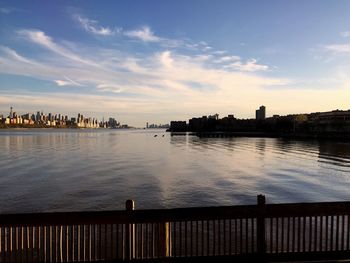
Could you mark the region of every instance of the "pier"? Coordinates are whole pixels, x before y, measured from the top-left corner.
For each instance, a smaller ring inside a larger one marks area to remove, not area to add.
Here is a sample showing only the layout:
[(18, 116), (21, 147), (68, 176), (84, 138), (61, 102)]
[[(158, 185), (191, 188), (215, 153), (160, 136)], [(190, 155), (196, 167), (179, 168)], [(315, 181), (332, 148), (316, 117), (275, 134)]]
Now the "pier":
[(265, 196), (259, 195), (255, 205), (139, 210), (135, 209), (135, 203), (131, 200), (126, 201), (126, 209), (119, 211), (7, 214), (0, 215), (0, 262), (122, 262), (126, 261), (141, 262), (207, 262), (216, 260), (220, 262), (261, 262), (300, 261), (334, 259), (350, 259), (350, 202), (297, 203), (281, 204), (266, 204)]

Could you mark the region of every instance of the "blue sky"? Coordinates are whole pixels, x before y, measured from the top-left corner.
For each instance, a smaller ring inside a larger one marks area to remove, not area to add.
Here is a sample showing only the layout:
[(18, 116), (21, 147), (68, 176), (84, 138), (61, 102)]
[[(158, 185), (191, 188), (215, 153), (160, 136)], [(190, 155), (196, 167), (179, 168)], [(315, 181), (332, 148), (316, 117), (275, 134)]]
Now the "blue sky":
[(219, 113), (222, 117), (230, 113), (240, 118), (254, 117), (255, 108), (266, 104), (268, 115), (322, 111), (337, 109), (350, 109), (350, 1), (197, 1), (0, 1), (0, 112), (6, 114), (11, 105), (20, 113), (33, 112), (37, 110), (75, 115), (79, 112), (99, 118), (113, 116), (122, 122), (141, 127), (147, 122), (167, 123), (171, 120), (186, 120), (191, 117)]

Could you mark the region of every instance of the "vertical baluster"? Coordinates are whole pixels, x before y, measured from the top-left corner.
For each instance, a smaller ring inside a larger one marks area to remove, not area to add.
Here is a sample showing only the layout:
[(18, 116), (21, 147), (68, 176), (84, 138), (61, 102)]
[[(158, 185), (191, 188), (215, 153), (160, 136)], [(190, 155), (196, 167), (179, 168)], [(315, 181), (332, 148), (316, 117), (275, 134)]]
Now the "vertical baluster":
[(315, 218), (314, 220), (315, 224), (314, 231), (314, 251), (318, 251), (317, 250), (318, 241), (317, 243), (318, 238), (317, 240), (318, 228), (318, 216), (313, 217)]
[(36, 236), (37, 234), (36, 241), (36, 246), (37, 260), (35, 261), (40, 262), (40, 229), (41, 227), (39, 226), (37, 227), (36, 228)]
[(348, 223), (347, 226), (347, 248), (345, 249), (350, 250), (350, 216), (348, 213), (347, 218)]
[(189, 255), (188, 254), (188, 250), (187, 252), (188, 248), (187, 239), (187, 223), (189, 222), (185, 221), (184, 224), (185, 222), (185, 233), (184, 231), (185, 239), (185, 250), (184, 250), (185, 252), (185, 256)]
[(4, 227), (4, 262), (7, 262), (5, 261), (9, 262), (8, 257), (9, 253), (8, 252), (8, 228), (6, 227)]
[(199, 226), (198, 226), (199, 224), (197, 219), (196, 224), (196, 256), (199, 256), (199, 250), (198, 252), (199, 248), (199, 235), (198, 230), (199, 232)]
[(92, 236), (93, 234), (92, 243), (92, 250), (93, 254), (92, 255), (93, 259), (96, 261), (98, 257), (97, 256), (97, 226), (98, 225), (94, 224), (92, 226)]
[(32, 262), (35, 262), (35, 245), (36, 237), (35, 235), (36, 231), (36, 227), (32, 227), (31, 230), (32, 228), (32, 252), (31, 250), (32, 256)]
[(212, 220), (213, 232), (213, 254), (215, 257), (216, 253), (216, 233), (215, 220)]
[(72, 224), (71, 240), (71, 247), (72, 261), (75, 261), (76, 257), (75, 256), (75, 237), (76, 239), (75, 230), (75, 226), (73, 225)]
[(302, 252), (306, 252), (306, 218), (304, 215), (303, 220), (303, 242), (302, 240), (303, 244)]
[(226, 245), (227, 244), (226, 240), (227, 242), (226, 237), (226, 219), (224, 219), (223, 222), (223, 249), (222, 254), (225, 255), (227, 254)]
[[(15, 262), (18, 262), (19, 261), (18, 257), (20, 252), (19, 251), (19, 234), (18, 236), (19, 232), (18, 234), (19, 227), (17, 225), (14, 230), (15, 230), (15, 254), (14, 252), (15, 259), (14, 257)], [(1, 248), (0, 250), (0, 258), (1, 256)], [(0, 240), (1, 238), (1, 233), (0, 235)]]
[(190, 232), (191, 230), (190, 235), (190, 244), (191, 242), (190, 247), (190, 251), (191, 249), (190, 255), (192, 258), (193, 254), (193, 235), (194, 237), (193, 232), (193, 221), (190, 221), (190, 228), (191, 228)]
[(108, 251), (107, 242), (108, 244), (107, 240), (108, 242), (107, 228), (107, 224), (104, 225), (104, 230), (105, 236), (103, 237), (105, 237), (104, 241), (105, 249), (105, 257), (103, 258), (108, 259)]
[(11, 262), (12, 260), (12, 227), (8, 226), (7, 229), (7, 257), (8, 262)]
[(21, 251), (21, 255), (20, 259), (22, 263), (25, 259), (24, 241), (24, 226), (21, 226), (20, 231), (20, 239), (21, 245), (20, 243)]
[(339, 249), (339, 215), (336, 215), (336, 251), (340, 250)]
[(52, 262), (53, 260), (53, 233), (52, 226), (49, 226), (49, 251), (50, 249), (49, 254), (49, 262)]
[(116, 259), (119, 259), (119, 224), (116, 224)]
[(121, 227), (121, 239), (122, 245), (121, 243), (122, 250), (122, 254), (121, 256), (124, 261), (125, 257), (125, 238), (124, 231), (124, 227), (126, 227), (126, 225), (122, 224)]
[(155, 225), (153, 222), (151, 225), (151, 239), (152, 249), (152, 253), (151, 257), (154, 258), (155, 256)]
[(292, 251), (290, 249), (290, 217), (288, 217), (287, 224), (287, 252), (288, 252)]
[(3, 251), (2, 246), (3, 242), (2, 241), (2, 234), (3, 230), (2, 232), (2, 227), (0, 224), (0, 257), (2, 260), (2, 255)]
[(110, 254), (110, 259), (114, 259), (114, 224), (111, 224), (110, 227), (111, 233), (110, 237), (111, 241), (111, 245), (110, 246), (111, 248), (110, 251), (111, 249)]
[(102, 258), (102, 226), (100, 223), (98, 226), (98, 259), (101, 260)]
[[(43, 229), (43, 254), (44, 262), (47, 262), (47, 226), (44, 226)], [(22, 263), (22, 258), (21, 261)]]
[(60, 260), (60, 249), (59, 251), (60, 245), (60, 234), (59, 227), (57, 226), (54, 227), (55, 235), (55, 262), (59, 262)]
[(60, 258), (60, 262), (63, 262), (63, 227), (61, 224), (61, 227), (60, 225), (58, 229), (59, 233), (59, 240), (60, 238), (59, 247), (60, 245), (59, 249), (60, 253), (59, 252)]
[(280, 218), (276, 217), (275, 228), (275, 234), (276, 238), (275, 240), (276, 246), (275, 244), (276, 249), (275, 247), (275, 252), (278, 253), (279, 251), (279, 219)]
[(273, 219), (271, 216), (270, 221), (270, 237), (269, 235), (270, 241), (270, 253), (271, 253), (275, 252), (273, 250)]
[(245, 240), (246, 238), (245, 247), (246, 245), (245, 250), (245, 252), (248, 253), (248, 241), (249, 243), (248, 236), (248, 226), (249, 228), (248, 224), (249, 222), (247, 217), (245, 220)]
[(182, 249), (182, 223), (180, 220), (179, 225), (179, 248), (180, 248), (179, 252), (179, 256), (183, 256)]
[(243, 221), (241, 217), (239, 220), (240, 224), (240, 254), (244, 253), (243, 252), (243, 224), (242, 226)]
[(235, 233), (234, 237), (235, 245), (235, 254), (238, 254), (238, 232), (237, 219), (234, 219), (234, 225)]
[(143, 225), (141, 222), (140, 227), (140, 233), (141, 231), (140, 235), (141, 233), (140, 240), (140, 258), (143, 259), (144, 257), (144, 232)]
[(86, 225), (84, 225), (86, 224), (82, 225), (82, 240), (83, 238), (82, 247), (83, 257), (83, 261), (86, 261)]
[(219, 220), (221, 219), (217, 220), (218, 226), (217, 236), (218, 242), (217, 255), (220, 255), (221, 247), (221, 220)]
[(335, 217), (331, 216), (331, 226), (330, 241), (330, 250), (333, 251), (333, 246), (334, 248), (333, 244), (334, 228), (334, 218)]
[(229, 255), (232, 255), (232, 219), (229, 219)]
[(66, 253), (65, 251), (66, 255), (66, 262), (69, 262), (69, 227), (67, 224), (65, 227), (65, 239), (66, 243), (65, 241)]
[(285, 226), (284, 221), (284, 217), (282, 217), (281, 222), (282, 226), (281, 231), (281, 252), (284, 253), (284, 237), (285, 235), (284, 236), (285, 229), (284, 231)]
[(88, 246), (87, 244), (88, 248), (88, 260), (91, 262), (93, 258), (93, 254), (92, 249), (93, 251), (92, 242), (92, 231), (93, 233), (92, 229), (93, 225), (90, 224), (86, 225), (88, 226)]
[(200, 229), (199, 231), (201, 232), (200, 236), (201, 240), (201, 244), (199, 248), (200, 252), (198, 255), (200, 256), (204, 256), (204, 249), (205, 245), (204, 247), (205, 242), (204, 233), (204, 221), (202, 221), (204, 220), (200, 221)]
[(342, 220), (341, 235), (341, 250), (344, 250), (344, 239), (345, 229), (345, 225), (344, 220), (345, 222), (345, 217), (346, 216), (342, 215)]
[(323, 252), (323, 239), (324, 241), (323, 236), (323, 216), (320, 216), (320, 240), (319, 238), (320, 248), (319, 246), (321, 252), (322, 250)]
[(11, 263), (13, 260), (13, 228), (11, 227), (9, 227), (9, 257)]
[(81, 261), (81, 225), (77, 225), (77, 260), (80, 261)]
[(156, 253), (156, 256), (159, 257), (160, 257), (160, 225), (161, 224), (157, 223), (155, 225), (155, 237), (156, 251), (157, 249)]
[(4, 250), (3, 248), (4, 254), (4, 262), (5, 262), (8, 260), (6, 259), (7, 255), (7, 229), (5, 225), (4, 230), (4, 243), (3, 241), (4, 245)]
[(312, 218), (313, 217), (309, 216), (309, 250), (307, 251), (311, 252), (312, 248), (311, 250), (312, 246)]
[(326, 218), (326, 222), (325, 225), (326, 223), (325, 235), (326, 233), (325, 238), (325, 250), (328, 251), (328, 240), (329, 234), (328, 236), (329, 232), (328, 234), (329, 230), (329, 226), (328, 217), (329, 217), (327, 214)]
[[(149, 231), (148, 227), (149, 229), (148, 225), (150, 224), (146, 223), (145, 230), (145, 240), (146, 254), (146, 258), (149, 258)], [(176, 250), (175, 251), (176, 253)]]
[(251, 253), (255, 253), (256, 249), (255, 251), (255, 227), (254, 228), (255, 223), (255, 219), (253, 218), (251, 218)]
[(211, 255), (210, 254), (210, 237), (209, 235), (210, 231), (209, 220), (206, 221), (207, 231), (207, 256)]
[(201, 231), (202, 231), (201, 236), (202, 244), (201, 242), (201, 247), (202, 251), (201, 252), (201, 256), (204, 256), (204, 222), (202, 219), (201, 224)]
[(301, 252), (301, 242), (302, 238), (301, 237), (302, 233), (301, 222), (301, 218), (300, 215), (297, 219), (298, 223), (297, 224), (298, 228), (297, 235), (297, 251), (300, 252)]

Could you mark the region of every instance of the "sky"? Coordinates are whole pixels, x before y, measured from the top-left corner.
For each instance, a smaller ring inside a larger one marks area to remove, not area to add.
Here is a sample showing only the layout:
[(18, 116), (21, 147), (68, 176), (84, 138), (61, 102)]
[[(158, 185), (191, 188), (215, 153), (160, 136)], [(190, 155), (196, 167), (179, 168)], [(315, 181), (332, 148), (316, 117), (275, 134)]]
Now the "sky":
[(125, 1), (63, 1), (12, 1), (0, 1), (0, 114), (8, 115), (10, 105), (20, 114), (42, 110), (46, 113), (62, 113), (73, 117), (80, 113), (92, 117), (102, 118), (115, 117), (119, 122), (142, 128), (147, 123), (168, 123), (172, 120), (183, 120), (217, 113), (222, 117), (233, 114), (238, 118), (255, 118), (255, 109), (264, 104), (267, 109), (267, 116), (335, 110), (350, 110), (350, 1), (344, 0), (331, 1), (321, 0), (271, 1), (224, 0), (212, 1), (201, 0), (157, 1), (153, 0)]

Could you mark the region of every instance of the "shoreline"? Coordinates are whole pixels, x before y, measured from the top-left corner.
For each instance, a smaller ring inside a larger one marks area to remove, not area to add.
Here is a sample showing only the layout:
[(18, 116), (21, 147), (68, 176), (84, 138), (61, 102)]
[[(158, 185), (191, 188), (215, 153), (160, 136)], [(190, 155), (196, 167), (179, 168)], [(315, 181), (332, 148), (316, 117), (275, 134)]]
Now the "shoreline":
[(216, 131), (212, 132), (206, 131), (195, 132), (191, 131), (185, 132), (179, 132), (167, 131), (171, 133), (171, 136), (176, 136), (187, 135), (196, 136), (200, 138), (229, 138), (240, 137), (263, 138), (279, 138), (284, 139), (307, 140), (328, 140), (350, 142), (350, 134), (345, 134), (339, 133), (335, 134), (331, 133), (320, 133), (316, 134), (298, 133), (279, 133), (257, 132), (224, 132)]

